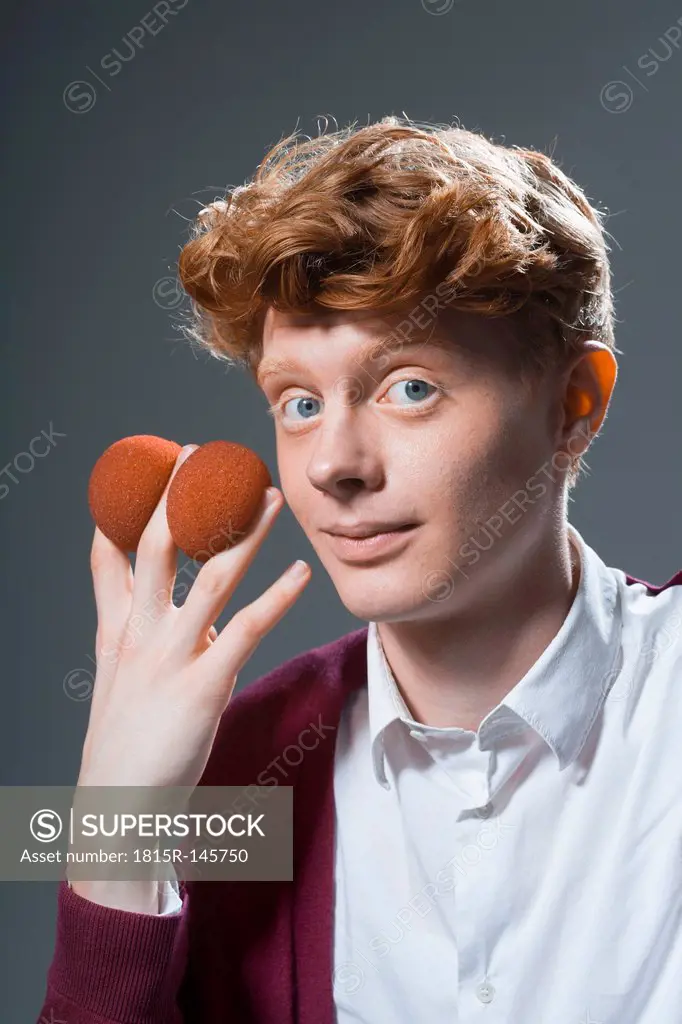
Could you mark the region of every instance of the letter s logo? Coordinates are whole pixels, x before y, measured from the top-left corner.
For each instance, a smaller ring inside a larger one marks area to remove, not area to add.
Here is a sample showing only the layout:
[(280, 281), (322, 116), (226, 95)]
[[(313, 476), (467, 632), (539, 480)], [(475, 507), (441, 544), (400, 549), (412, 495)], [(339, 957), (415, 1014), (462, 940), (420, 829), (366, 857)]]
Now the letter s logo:
[(30, 822), (30, 830), (33, 837), (40, 842), (51, 842), (58, 838), (61, 833), (63, 825), (60, 816), (54, 810), (48, 809), (42, 809), (33, 815)]

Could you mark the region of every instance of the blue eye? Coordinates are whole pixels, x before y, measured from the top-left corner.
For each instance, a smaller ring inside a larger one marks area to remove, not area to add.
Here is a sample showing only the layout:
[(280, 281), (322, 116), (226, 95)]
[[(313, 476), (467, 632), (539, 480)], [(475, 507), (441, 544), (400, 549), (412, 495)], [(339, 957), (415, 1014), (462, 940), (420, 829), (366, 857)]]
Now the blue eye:
[[(423, 380), (417, 378), (413, 379), (396, 381), (388, 390), (387, 395), (396, 387), (403, 385), (407, 385), (406, 394), (409, 396), (410, 402), (397, 404), (415, 404), (410, 399), (415, 399), (418, 401), (427, 397), (432, 393), (437, 390), (434, 386)], [(432, 390), (425, 394), (426, 389)]]
[(292, 402), (296, 403), (295, 407), (297, 411), (301, 413), (304, 420), (317, 415), (317, 411), (310, 407), (315, 405), (315, 403), (320, 404), (318, 399), (310, 396), (303, 397), (299, 396), (291, 399), (283, 404), (282, 409), (282, 413)]

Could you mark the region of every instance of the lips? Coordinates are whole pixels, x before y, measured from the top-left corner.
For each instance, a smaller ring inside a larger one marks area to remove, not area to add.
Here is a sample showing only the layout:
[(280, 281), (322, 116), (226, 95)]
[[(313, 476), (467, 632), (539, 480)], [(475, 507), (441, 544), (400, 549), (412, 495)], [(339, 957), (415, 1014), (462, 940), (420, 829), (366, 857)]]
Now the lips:
[(345, 538), (363, 540), (381, 534), (405, 531), (414, 527), (416, 523), (403, 523), (399, 524), (381, 523), (375, 524), (362, 524), (352, 527), (341, 527), (323, 531), (333, 536)]
[(328, 533), (330, 547), (341, 560), (348, 562), (376, 564), (377, 560), (384, 560), (397, 555), (407, 547), (411, 542), (412, 535), (418, 530), (419, 524), (406, 524), (399, 528), (394, 526), (388, 531), (384, 530), (364, 537), (352, 537)]

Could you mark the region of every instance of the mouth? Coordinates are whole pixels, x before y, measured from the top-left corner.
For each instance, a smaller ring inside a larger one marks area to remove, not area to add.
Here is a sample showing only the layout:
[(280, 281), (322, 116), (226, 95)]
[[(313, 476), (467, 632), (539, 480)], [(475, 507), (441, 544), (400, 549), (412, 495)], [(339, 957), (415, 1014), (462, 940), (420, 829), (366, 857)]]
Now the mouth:
[(350, 561), (361, 561), (396, 553), (408, 544), (412, 535), (418, 529), (418, 524), (407, 524), (403, 526), (361, 537), (352, 537), (344, 535), (327, 533), (331, 546), (342, 559)]

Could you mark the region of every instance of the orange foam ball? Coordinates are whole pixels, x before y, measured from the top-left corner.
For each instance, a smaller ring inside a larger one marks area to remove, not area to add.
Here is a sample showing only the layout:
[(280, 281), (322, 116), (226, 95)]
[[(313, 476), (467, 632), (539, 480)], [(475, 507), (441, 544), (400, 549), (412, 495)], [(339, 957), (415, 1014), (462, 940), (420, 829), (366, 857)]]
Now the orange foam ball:
[(106, 536), (125, 551), (136, 552), (142, 534), (166, 486), (181, 448), (180, 444), (152, 435), (134, 435), (117, 441), (107, 448), (94, 465), (88, 483), (88, 504), (95, 523)]
[(265, 490), (272, 482), (268, 467), (254, 451), (237, 443), (218, 440), (206, 443), (194, 451), (179, 468), (170, 485), (167, 498), (166, 511), (169, 528), (176, 545), (191, 558), (203, 563), (215, 554), (237, 543), (247, 533), (259, 510)]

